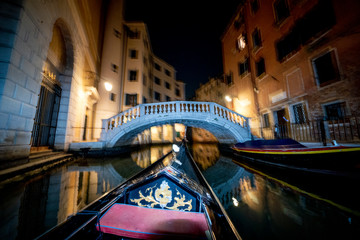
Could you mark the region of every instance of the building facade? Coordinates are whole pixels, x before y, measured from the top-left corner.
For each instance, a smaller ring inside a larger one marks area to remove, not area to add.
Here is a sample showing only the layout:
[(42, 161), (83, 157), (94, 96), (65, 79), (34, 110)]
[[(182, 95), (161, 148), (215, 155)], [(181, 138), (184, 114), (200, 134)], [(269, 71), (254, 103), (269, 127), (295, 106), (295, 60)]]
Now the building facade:
[[(97, 0), (84, 1), (80, 0), (5, 0), (0, 3), (0, 15), (2, 24), (0, 30), (0, 167), (3, 168), (18, 164), (29, 156), (30, 152), (48, 148), (56, 150), (68, 150), (71, 143), (85, 141), (96, 141), (101, 134), (101, 120), (115, 115), (137, 104), (154, 101), (153, 80), (154, 59), (157, 59), (152, 52), (149, 37), (144, 23), (127, 23), (124, 19), (124, 0), (101, 1)], [(173, 91), (168, 93), (167, 85), (157, 91), (173, 100), (181, 99), (185, 96), (183, 83), (175, 80), (175, 69), (165, 62), (161, 61), (172, 74), (166, 81), (170, 83)], [(178, 84), (180, 92), (178, 97), (175, 88)], [(140, 39), (136, 32), (140, 32)]]
[(1, 38), (0, 127), (0, 152), (1, 164), (12, 164), (18, 159), (27, 157), (31, 150), (49, 146), (55, 149), (67, 149), (70, 143), (90, 137), (90, 133), (84, 131), (84, 127), (92, 130), (95, 107), (96, 103), (99, 99), (98, 84), (100, 68), (101, 52), (103, 29), (103, 23), (108, 5), (119, 4), (121, 9), (122, 1), (64, 1), (19, 0), (15, 1), (1, 1), (1, 25), (0, 30)]
[(359, 76), (360, 64), (358, 60), (360, 52), (359, 40), (360, 18), (357, 13), (360, 9), (360, 2), (348, 0), (315, 1), (305, 0), (298, 1), (292, 0), (277, 0), (273, 1), (253, 0), (246, 0), (240, 5), (224, 33), (222, 37), (223, 59), (224, 73), (231, 79), (228, 92), (232, 97), (234, 110), (252, 118), (253, 133), (261, 137), (274, 130), (273, 125), (300, 124), (322, 119), (329, 120), (340, 119), (350, 126), (352, 121), (349, 117), (360, 114), (360, 80)]
[(225, 83), (224, 78), (210, 78), (209, 81), (203, 84), (200, 84), (200, 86), (195, 92), (195, 99), (198, 101), (211, 102), (215, 102), (223, 106), (226, 106), (226, 101), (225, 97), (227, 96), (228, 92), (228, 85)]

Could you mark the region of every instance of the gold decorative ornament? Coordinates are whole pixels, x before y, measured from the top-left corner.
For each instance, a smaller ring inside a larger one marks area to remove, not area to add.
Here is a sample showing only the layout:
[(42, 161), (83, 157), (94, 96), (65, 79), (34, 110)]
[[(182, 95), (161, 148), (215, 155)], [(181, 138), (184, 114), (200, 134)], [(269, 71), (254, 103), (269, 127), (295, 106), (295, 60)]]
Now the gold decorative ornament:
[[(173, 210), (191, 211), (192, 207), (192, 200), (186, 201), (185, 194), (182, 195), (176, 188), (176, 193), (177, 197), (174, 197), (174, 203), (172, 207), (167, 205), (172, 202), (172, 191), (171, 191), (167, 181), (163, 180), (159, 188), (155, 186), (147, 188), (144, 193), (149, 192), (148, 196), (144, 196), (140, 189), (139, 194), (140, 198), (136, 199), (130, 199), (131, 202), (135, 203), (139, 206), (144, 207), (149, 207), (154, 208), (154, 206), (158, 205), (162, 208)], [(153, 189), (157, 188), (156, 189), (153, 197)], [(184, 209), (179, 209), (182, 207), (188, 207)]]

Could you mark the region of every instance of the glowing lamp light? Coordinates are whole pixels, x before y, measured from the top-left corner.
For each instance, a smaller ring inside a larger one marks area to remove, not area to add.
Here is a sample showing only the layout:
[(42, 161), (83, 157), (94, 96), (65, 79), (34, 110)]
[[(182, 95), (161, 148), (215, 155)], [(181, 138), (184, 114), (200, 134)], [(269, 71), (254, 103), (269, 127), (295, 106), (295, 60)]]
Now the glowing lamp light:
[(225, 99), (227, 102), (231, 102), (232, 100), (233, 99), (229, 96), (227, 95), (226, 94)]
[(104, 84), (106, 91), (111, 91), (113, 86), (112, 85), (111, 83), (107, 82), (104, 83)]
[(174, 152), (179, 152), (180, 150), (180, 148), (175, 144), (173, 144), (172, 147)]
[(239, 204), (238, 200), (236, 198), (232, 197), (233, 202), (234, 206), (238, 206)]

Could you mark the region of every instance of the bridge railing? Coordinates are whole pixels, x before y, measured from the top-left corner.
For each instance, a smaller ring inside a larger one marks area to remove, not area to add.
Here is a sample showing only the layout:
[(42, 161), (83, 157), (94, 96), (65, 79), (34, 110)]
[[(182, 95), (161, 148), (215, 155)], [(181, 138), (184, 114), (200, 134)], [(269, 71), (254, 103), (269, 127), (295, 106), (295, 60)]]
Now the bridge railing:
[(110, 118), (102, 120), (103, 128), (106, 132), (113, 129), (121, 126), (138, 118), (143, 117), (147, 117), (151, 115), (156, 116), (156, 115), (167, 114), (191, 113), (198, 114), (206, 114), (215, 115), (231, 122), (245, 128), (249, 129), (249, 121), (247, 117), (242, 116), (242, 115), (213, 102), (201, 102), (179, 101), (175, 101), (171, 102), (166, 102), (143, 104), (136, 106), (114, 116)]

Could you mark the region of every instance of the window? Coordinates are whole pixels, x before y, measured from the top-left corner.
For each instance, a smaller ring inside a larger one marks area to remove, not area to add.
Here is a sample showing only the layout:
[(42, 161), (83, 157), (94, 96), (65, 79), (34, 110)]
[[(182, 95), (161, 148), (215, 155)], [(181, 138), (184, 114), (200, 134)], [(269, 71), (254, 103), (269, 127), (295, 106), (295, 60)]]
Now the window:
[(331, 1), (326, 1), (322, 0), (314, 7), (308, 13), (295, 23), (294, 27), (290, 30), (288, 34), (276, 43), (277, 56), (279, 61), (282, 61), (296, 52), (300, 50), (301, 46), (305, 45), (312, 41), (317, 37), (329, 30), (336, 22), (334, 11), (332, 6)]
[(262, 46), (260, 31), (257, 27), (253, 32), (252, 34), (253, 46), (254, 50), (256, 50)]
[(179, 97), (181, 96), (180, 93), (180, 91), (177, 87), (175, 90), (175, 95)]
[(154, 77), (154, 81), (157, 85), (161, 85), (161, 81), (158, 77)]
[(121, 34), (118, 30), (114, 28), (113, 31), (114, 36), (117, 38), (121, 38)]
[(247, 41), (246, 38), (246, 34), (240, 34), (236, 41), (236, 48), (240, 51), (242, 51), (246, 46)]
[(131, 59), (137, 59), (138, 57), (138, 51), (133, 49), (130, 49), (129, 51), (129, 55)]
[(116, 73), (118, 73), (118, 71), (119, 67), (115, 64), (111, 64), (111, 70)]
[(110, 100), (115, 102), (116, 100), (115, 101), (116, 95), (117, 94), (111, 93), (110, 93)]
[(129, 81), (137, 81), (137, 70), (130, 70), (129, 73)]
[(154, 66), (156, 70), (161, 71), (161, 66), (159, 64), (155, 63), (154, 62)]
[(312, 9), (296, 24), (299, 29), (302, 43), (304, 44), (309, 41), (310, 41), (315, 37), (319, 36), (336, 24), (336, 19), (333, 7), (332, 6), (332, 1), (320, 0), (318, 4)]
[(155, 91), (154, 94), (155, 100), (160, 101), (161, 101), (161, 94)]
[(289, 12), (289, 8), (287, 2), (287, 0), (276, 0), (274, 3), (274, 7), (275, 21), (278, 25), (279, 24), (285, 20), (290, 14)]
[(130, 30), (129, 29), (128, 34), (129, 38), (132, 39), (140, 39), (140, 32), (137, 30), (134, 31)]
[(137, 104), (137, 94), (126, 94), (126, 105), (129, 106), (136, 106)]
[(306, 117), (305, 108), (303, 104), (301, 103), (299, 104), (293, 105), (293, 106), (294, 122), (298, 124), (301, 124), (306, 122)]
[(167, 69), (165, 69), (165, 73), (167, 76), (171, 76), (171, 72)]
[(265, 63), (263, 58), (260, 58), (259, 61), (256, 62), (256, 76), (259, 77), (263, 74), (265, 73)]
[(315, 78), (319, 86), (322, 87), (340, 80), (339, 68), (338, 67), (336, 58), (335, 53), (335, 51), (331, 51), (313, 60), (312, 59), (312, 63), (314, 71)]
[(169, 82), (165, 82), (165, 86), (167, 89), (171, 89), (171, 86)]
[(243, 75), (249, 72), (249, 58), (245, 59), (243, 62), (239, 62), (238, 64), (239, 76)]
[(336, 103), (328, 104), (324, 106), (325, 114), (327, 118), (327, 120), (336, 120), (343, 119), (346, 115), (346, 106), (345, 102), (338, 102)]
[(143, 96), (143, 103), (147, 103), (147, 99)]
[(229, 85), (233, 84), (233, 74), (231, 71), (230, 73), (225, 75), (227, 85), (228, 84)]
[(299, 50), (301, 45), (300, 38), (298, 34), (299, 33), (294, 30), (292, 30), (283, 38), (276, 43), (275, 46), (277, 54), (277, 60), (281, 62), (286, 59), (286, 58), (291, 56)]
[(254, 14), (258, 11), (259, 7), (259, 3), (258, 0), (252, 0), (250, 1), (251, 9), (252, 13)]
[(270, 127), (269, 114), (267, 113), (265, 114), (263, 114), (263, 127), (266, 128)]
[(166, 95), (166, 101), (171, 101), (171, 98), (170, 97)]

